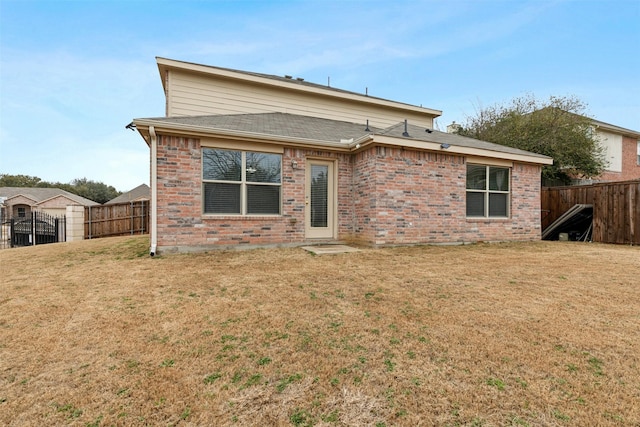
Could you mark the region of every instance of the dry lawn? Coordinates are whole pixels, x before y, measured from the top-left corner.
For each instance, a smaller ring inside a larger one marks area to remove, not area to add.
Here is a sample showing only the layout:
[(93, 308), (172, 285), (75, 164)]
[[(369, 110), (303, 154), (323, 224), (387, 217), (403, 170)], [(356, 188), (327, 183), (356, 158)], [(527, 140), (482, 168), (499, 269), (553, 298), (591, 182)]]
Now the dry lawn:
[(124, 237), (0, 251), (0, 425), (16, 426), (57, 425), (100, 426), (122, 425), (311, 426), (636, 426), (640, 425), (640, 248), (566, 242), (547, 242), (439, 247), (366, 249), (358, 253), (314, 256), (300, 249), (269, 249), (148, 257), (146, 237)]

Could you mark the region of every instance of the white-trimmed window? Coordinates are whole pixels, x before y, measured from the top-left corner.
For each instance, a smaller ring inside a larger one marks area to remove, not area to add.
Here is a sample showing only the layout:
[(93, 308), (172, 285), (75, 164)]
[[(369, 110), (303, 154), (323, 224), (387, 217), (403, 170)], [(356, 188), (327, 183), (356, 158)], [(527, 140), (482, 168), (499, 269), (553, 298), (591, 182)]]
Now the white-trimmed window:
[(640, 165), (640, 140), (638, 140), (637, 143), (637, 164)]
[(279, 154), (239, 151), (211, 148), (202, 148), (203, 212), (207, 214), (240, 215), (279, 215), (281, 211), (281, 172), (282, 156)]
[(472, 164), (467, 164), (466, 195), (466, 213), (467, 217), (484, 217), (489, 218), (493, 217), (502, 218), (509, 217), (510, 193), (510, 169), (506, 167), (502, 167)]

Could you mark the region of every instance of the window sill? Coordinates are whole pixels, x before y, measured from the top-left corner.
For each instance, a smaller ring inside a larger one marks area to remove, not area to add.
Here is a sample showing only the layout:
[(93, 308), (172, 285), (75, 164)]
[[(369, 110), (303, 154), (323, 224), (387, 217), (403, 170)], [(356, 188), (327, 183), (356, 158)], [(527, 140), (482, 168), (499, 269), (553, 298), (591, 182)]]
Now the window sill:
[(489, 221), (494, 222), (504, 222), (509, 221), (512, 219), (509, 217), (466, 217), (466, 221), (469, 222)]
[(259, 220), (272, 220), (276, 219), (283, 218), (283, 216), (278, 214), (268, 215), (227, 215), (229, 214), (221, 215), (207, 214), (203, 214), (201, 219), (208, 220), (221, 220), (230, 221)]

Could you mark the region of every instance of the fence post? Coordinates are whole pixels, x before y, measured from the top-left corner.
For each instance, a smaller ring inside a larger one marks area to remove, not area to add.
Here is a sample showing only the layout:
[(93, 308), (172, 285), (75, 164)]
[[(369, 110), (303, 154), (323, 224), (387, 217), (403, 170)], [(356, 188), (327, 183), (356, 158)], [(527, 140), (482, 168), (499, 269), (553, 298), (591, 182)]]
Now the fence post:
[(37, 229), (36, 224), (37, 218), (36, 211), (31, 211), (31, 237), (30, 235), (31, 241), (31, 245), (36, 245), (36, 235)]
[(15, 231), (15, 218), (11, 217), (10, 220), (10, 232), (9, 230), (10, 236), (10, 246), (11, 248), (15, 247), (16, 242)]
[(89, 216), (88, 221), (88, 239), (92, 239), (92, 216), (93, 216), (92, 211), (92, 207), (90, 206), (88, 206), (88, 212)]
[(78, 205), (70, 205), (66, 207), (66, 221), (65, 225), (66, 239), (67, 242), (73, 241), (84, 240), (84, 206)]

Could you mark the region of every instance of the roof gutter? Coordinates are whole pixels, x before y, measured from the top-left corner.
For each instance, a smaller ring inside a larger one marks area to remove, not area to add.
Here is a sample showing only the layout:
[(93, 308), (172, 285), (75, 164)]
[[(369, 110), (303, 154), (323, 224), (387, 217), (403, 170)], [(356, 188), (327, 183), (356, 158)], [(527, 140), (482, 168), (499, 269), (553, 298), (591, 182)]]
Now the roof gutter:
[[(439, 142), (431, 142), (407, 138), (402, 138), (402, 147), (439, 152), (443, 154), (447, 154), (482, 157), (494, 159), (504, 159), (519, 162), (546, 165), (553, 165), (553, 158), (544, 155), (511, 153), (502, 151), (496, 151), (485, 148), (466, 147), (461, 145), (446, 144), (446, 146)], [(399, 138), (382, 135), (376, 135), (374, 142), (385, 145), (392, 146), (398, 146), (398, 142)]]
[(151, 203), (150, 246), (150, 256), (155, 256), (157, 249), (157, 173), (157, 137), (154, 126), (149, 126), (150, 143), (151, 153)]
[(350, 151), (356, 151), (371, 144), (372, 143), (374, 139), (374, 135), (372, 134), (366, 134), (368, 135), (364, 135), (361, 137), (356, 139), (349, 143), (349, 147)]

